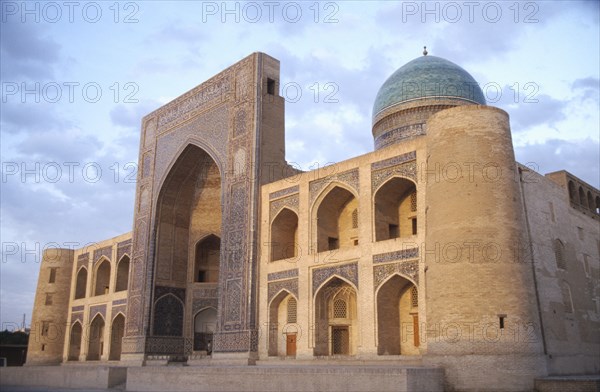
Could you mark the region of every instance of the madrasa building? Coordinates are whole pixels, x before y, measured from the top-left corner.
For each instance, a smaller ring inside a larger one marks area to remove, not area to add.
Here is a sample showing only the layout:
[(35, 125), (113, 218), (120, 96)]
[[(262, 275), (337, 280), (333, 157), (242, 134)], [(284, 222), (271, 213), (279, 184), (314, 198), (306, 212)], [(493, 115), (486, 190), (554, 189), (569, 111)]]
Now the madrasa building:
[[(406, 390), (533, 390), (534, 379), (551, 375), (591, 374), (600, 372), (599, 190), (564, 170), (542, 175), (515, 161), (508, 113), (488, 104), (474, 78), (457, 64), (425, 53), (396, 70), (379, 89), (372, 111), (373, 152), (312, 171), (299, 171), (285, 161), (284, 98), (280, 96), (280, 61), (262, 53), (254, 53), (143, 118), (132, 232), (80, 249), (48, 249), (43, 254), (33, 314), (27, 365), (62, 364), (61, 368), (83, 364), (127, 366), (127, 388), (144, 389), (139, 374), (160, 390), (170, 390), (183, 375), (234, 365), (249, 369), (285, 367), (288, 382), (305, 370), (310, 381), (278, 385), (279, 390), (309, 388), (336, 390), (330, 377), (348, 390), (385, 390), (383, 370), (404, 369)], [(151, 378), (167, 369), (174, 375), (158, 379)], [(331, 368), (327, 377), (314, 367)]]

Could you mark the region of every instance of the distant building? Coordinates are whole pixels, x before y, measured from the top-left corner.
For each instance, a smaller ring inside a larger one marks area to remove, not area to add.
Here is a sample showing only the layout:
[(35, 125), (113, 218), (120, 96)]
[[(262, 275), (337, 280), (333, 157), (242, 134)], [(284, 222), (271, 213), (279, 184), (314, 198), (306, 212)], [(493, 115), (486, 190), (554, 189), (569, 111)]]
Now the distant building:
[(143, 118), (133, 232), (77, 250), (49, 249), (43, 255), (33, 315), (28, 364), (46, 364), (73, 361), (120, 361), (131, 366), (172, 361), (250, 364), (286, 356), (291, 364), (329, 357), (341, 361), (375, 361), (443, 366), (449, 388), (464, 390), (532, 390), (534, 376), (594, 373), (600, 372), (599, 231), (600, 191), (564, 170), (543, 176), (515, 162), (508, 113), (487, 105), (481, 90), (468, 72), (443, 58), (424, 55), (399, 68), (380, 88), (373, 109), (374, 152), (309, 172), (299, 172), (285, 162), (284, 100), (279, 94), (279, 61), (256, 52)]

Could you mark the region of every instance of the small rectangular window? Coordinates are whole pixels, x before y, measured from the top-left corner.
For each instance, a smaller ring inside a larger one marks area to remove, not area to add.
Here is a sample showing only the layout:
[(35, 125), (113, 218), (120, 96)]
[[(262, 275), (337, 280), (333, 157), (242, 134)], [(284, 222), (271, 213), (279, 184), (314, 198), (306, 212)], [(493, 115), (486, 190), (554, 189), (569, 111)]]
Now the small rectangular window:
[(498, 315), (499, 321), (499, 327), (500, 329), (504, 329), (505, 327), (505, 321), (506, 315), (502, 314), (504, 315)]
[(46, 305), (52, 305), (53, 303), (53, 294), (49, 293), (46, 293), (45, 304)]
[(56, 277), (56, 272), (57, 268), (50, 268), (50, 272), (49, 279), (48, 283), (55, 283)]
[(49, 331), (50, 323), (49, 321), (43, 321), (42, 324), (41, 336), (47, 336)]
[(399, 236), (399, 226), (394, 224), (389, 224), (389, 238), (391, 239), (400, 237)]
[(268, 78), (267, 79), (267, 93), (270, 95), (275, 95), (275, 80)]
[(412, 221), (412, 233), (413, 235), (417, 235), (417, 218), (413, 218)]
[(45, 351), (45, 346), (47, 345), (43, 344), (41, 346), (41, 351)]
[(359, 240), (358, 239), (354, 239), (353, 244), (354, 242), (354, 246), (357, 246), (359, 244)]
[(334, 250), (339, 248), (339, 242), (338, 238), (330, 237), (328, 237), (328, 249), (330, 250)]

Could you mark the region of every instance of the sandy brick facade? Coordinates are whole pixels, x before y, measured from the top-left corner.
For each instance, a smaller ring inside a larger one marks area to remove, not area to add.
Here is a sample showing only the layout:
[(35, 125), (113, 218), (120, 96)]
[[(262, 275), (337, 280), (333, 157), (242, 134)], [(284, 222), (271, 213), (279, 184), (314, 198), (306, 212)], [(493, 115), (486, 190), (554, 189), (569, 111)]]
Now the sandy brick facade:
[[(60, 324), (63, 332), (52, 343), (43, 332), (30, 341), (29, 364), (91, 361), (118, 361), (123, 365), (165, 364), (173, 360), (199, 364), (310, 363), (369, 363), (444, 367), (447, 390), (532, 390), (535, 376), (596, 373), (600, 370), (599, 231), (600, 191), (564, 171), (543, 176), (515, 162), (508, 113), (468, 97), (440, 96), (402, 99), (373, 115), (374, 152), (304, 173), (293, 169), (285, 162), (284, 101), (279, 95), (279, 61), (257, 52), (143, 118), (133, 232), (82, 249), (47, 251), (42, 261), (33, 318), (34, 325)], [(451, 62), (448, 66), (470, 83), (472, 77)]]

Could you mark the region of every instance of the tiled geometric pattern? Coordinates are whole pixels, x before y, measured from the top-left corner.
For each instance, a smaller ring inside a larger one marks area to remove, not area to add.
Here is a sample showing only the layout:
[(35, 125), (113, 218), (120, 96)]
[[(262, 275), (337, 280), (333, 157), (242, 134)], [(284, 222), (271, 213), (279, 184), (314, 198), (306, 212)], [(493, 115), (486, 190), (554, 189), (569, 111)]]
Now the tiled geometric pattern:
[(298, 185), (280, 190), (269, 194), (269, 199), (271, 200), (275, 199), (294, 193), (298, 193), (299, 191), (299, 187)]
[(154, 309), (154, 313), (153, 336), (183, 336), (183, 303), (180, 301), (172, 294), (168, 294), (157, 300)]
[(408, 162), (375, 171), (372, 172), (372, 192), (374, 193), (380, 185), (384, 183), (390, 178), (396, 175), (413, 180), (415, 183), (417, 180), (417, 169), (416, 160)]
[(126, 254), (130, 256), (131, 258), (131, 249), (132, 241), (133, 240), (129, 239), (128, 240), (121, 242), (120, 241), (117, 245), (117, 260), (121, 260), (122, 256)]
[(351, 263), (337, 266), (325, 267), (323, 268), (313, 269), (312, 288), (314, 294), (321, 285), (324, 282), (332, 276), (336, 275), (346, 279), (353, 284), (358, 289), (359, 285), (358, 278), (358, 263)]
[(372, 255), (373, 263), (382, 263), (413, 258), (419, 258), (419, 247), (390, 252), (381, 254)]
[(298, 270), (296, 267), (295, 269), (291, 269), (267, 274), (267, 278), (269, 281), (273, 280), (286, 279), (296, 277), (298, 277)]
[(311, 204), (326, 186), (333, 182), (339, 182), (347, 185), (354, 190), (357, 195), (359, 194), (359, 174), (358, 169), (353, 169), (345, 172), (333, 174), (324, 178), (310, 182), (309, 186), (310, 196), (310, 200)]
[(418, 260), (412, 260), (410, 261), (405, 261), (397, 263), (391, 264), (378, 265), (373, 267), (374, 279), (374, 289), (376, 290), (380, 285), (384, 281), (393, 274), (398, 273), (405, 276), (409, 278), (418, 285), (419, 281), (418, 270)]
[(99, 249), (94, 250), (94, 256), (93, 258), (94, 262), (97, 262), (99, 258), (103, 256), (111, 260), (112, 252), (112, 248), (111, 246), (107, 246)]
[(288, 208), (298, 214), (299, 199), (299, 195), (295, 194), (287, 197), (275, 200), (270, 203), (270, 216), (271, 222), (277, 213), (284, 207)]
[(102, 315), (102, 316), (106, 321), (106, 304), (101, 304), (103, 305), (98, 305), (90, 306), (89, 315), (89, 319), (90, 321), (94, 319), (94, 318), (98, 313)]
[(298, 279), (289, 279), (273, 282), (268, 282), (268, 303), (270, 303), (273, 298), (282, 290), (286, 290), (292, 294), (298, 299)]
[(399, 141), (412, 137), (426, 134), (426, 124), (414, 124), (395, 128), (376, 137), (375, 140), (375, 149), (380, 149), (392, 144), (396, 143)]

